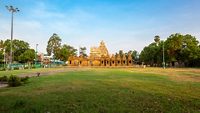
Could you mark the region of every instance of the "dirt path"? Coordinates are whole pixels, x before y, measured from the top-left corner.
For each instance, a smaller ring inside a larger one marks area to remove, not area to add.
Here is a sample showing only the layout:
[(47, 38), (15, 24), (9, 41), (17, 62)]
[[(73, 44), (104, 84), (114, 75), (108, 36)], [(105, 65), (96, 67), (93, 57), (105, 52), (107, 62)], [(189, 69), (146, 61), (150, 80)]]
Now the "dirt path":
[(0, 88), (3, 88), (8, 86), (8, 84), (1, 84), (0, 82)]
[(43, 71), (35, 70), (35, 72), (26, 73), (18, 74), (19, 77), (23, 77), (27, 76), (30, 77), (37, 76), (39, 72), (40, 74), (40, 76), (46, 76), (55, 74), (60, 73), (66, 72), (79, 71), (85, 71), (90, 69), (88, 68), (57, 68), (59, 69), (55, 69)]

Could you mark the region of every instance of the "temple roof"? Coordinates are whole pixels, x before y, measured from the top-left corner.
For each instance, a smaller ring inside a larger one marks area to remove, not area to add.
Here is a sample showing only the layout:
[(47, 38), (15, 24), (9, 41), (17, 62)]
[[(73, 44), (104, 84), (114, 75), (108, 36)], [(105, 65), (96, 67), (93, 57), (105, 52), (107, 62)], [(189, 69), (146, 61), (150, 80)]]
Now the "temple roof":
[(105, 45), (104, 41), (101, 41), (99, 47), (91, 47), (90, 50), (90, 56), (95, 57), (108, 56), (109, 56), (109, 54), (106, 46)]

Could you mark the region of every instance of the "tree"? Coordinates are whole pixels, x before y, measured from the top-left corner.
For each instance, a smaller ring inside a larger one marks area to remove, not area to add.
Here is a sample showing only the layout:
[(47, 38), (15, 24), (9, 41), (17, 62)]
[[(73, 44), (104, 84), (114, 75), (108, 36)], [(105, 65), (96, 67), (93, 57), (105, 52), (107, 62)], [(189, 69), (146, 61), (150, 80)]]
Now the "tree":
[(180, 52), (182, 48), (183, 44), (183, 35), (176, 33), (177, 34), (173, 34), (169, 36), (165, 42), (166, 47), (164, 48), (166, 48), (168, 57), (169, 57), (168, 62), (179, 62), (180, 60)]
[(179, 65), (180, 66), (199, 66), (200, 64), (200, 49), (198, 40), (195, 37), (188, 34), (186, 35), (184, 35), (177, 33), (169, 36), (165, 42), (161, 41), (160, 42), (159, 36), (155, 36), (154, 39), (155, 42), (152, 43), (145, 47), (144, 48), (141, 52), (140, 56), (140, 60), (141, 62), (145, 62), (145, 64), (148, 64), (152, 66), (157, 66), (162, 65), (163, 55), (163, 51), (162, 47), (164, 46), (165, 60), (168, 64), (172, 64), (173, 67), (176, 61)]
[(122, 59), (124, 53), (123, 50), (119, 50), (119, 54)]
[(86, 51), (86, 47), (80, 47), (80, 55), (84, 56), (82, 57), (87, 57)]
[(73, 47), (69, 45), (65, 44), (61, 47), (61, 48), (58, 54), (58, 58), (63, 61), (67, 61), (70, 55), (71, 56), (75, 56), (77, 53), (76, 54), (77, 51), (78, 50)]
[(195, 37), (188, 34), (183, 36), (183, 40), (182, 44), (183, 43), (180, 53), (180, 60), (187, 66), (195, 66), (194, 61), (196, 61), (199, 57), (199, 46), (198, 48), (199, 43)]
[(173, 64), (173, 62), (178, 62), (180, 64), (187, 66), (196, 66), (193, 64), (192, 63), (199, 58), (199, 43), (195, 37), (188, 34), (184, 35), (182, 35), (177, 33), (175, 34), (170, 35), (166, 41), (166, 46), (168, 57), (169, 57), (168, 62), (169, 62)]
[(33, 49), (27, 49), (24, 53), (19, 56), (19, 61), (23, 63), (29, 62), (27, 63), (33, 63), (35, 56), (35, 50)]
[(164, 43), (158, 43), (161, 41), (157, 39), (159, 39), (159, 36), (155, 36), (154, 40), (156, 41), (152, 43), (145, 47), (144, 48), (141, 52), (139, 56), (140, 56), (139, 59), (140, 57), (140, 62), (144, 62), (146, 64), (153, 66), (158, 66), (162, 65), (162, 55), (163, 57), (162, 52), (162, 44)]
[(46, 49), (49, 56), (52, 55), (53, 52), (54, 58), (58, 58), (58, 54), (60, 50), (61, 46), (61, 39), (58, 35), (54, 33), (50, 38), (48, 42), (47, 47)]
[(154, 40), (158, 47), (158, 43), (160, 42), (160, 36), (156, 35), (154, 38)]
[(0, 40), (0, 62), (3, 62), (4, 56), (4, 45), (3, 47), (4, 43), (3, 40)]
[(133, 60), (136, 62), (140, 61), (139, 60), (139, 53), (135, 50), (133, 50), (131, 55)]
[[(25, 42), (26, 41), (14, 39), (12, 43), (13, 53), (13, 60), (15, 61), (19, 61), (19, 56), (25, 52), (25, 51), (29, 49), (29, 43)], [(10, 53), (11, 47), (10, 49), (11, 42), (8, 38), (4, 43), (5, 52), (9, 57)]]

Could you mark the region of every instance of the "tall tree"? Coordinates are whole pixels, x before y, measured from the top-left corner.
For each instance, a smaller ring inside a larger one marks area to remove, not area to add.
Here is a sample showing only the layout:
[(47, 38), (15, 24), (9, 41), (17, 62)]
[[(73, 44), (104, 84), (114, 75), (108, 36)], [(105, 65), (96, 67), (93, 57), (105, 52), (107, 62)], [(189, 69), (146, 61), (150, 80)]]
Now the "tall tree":
[(168, 58), (169, 56), (168, 62), (180, 62), (180, 52), (183, 46), (183, 35), (182, 35), (178, 33), (174, 34), (173, 34), (169, 36), (165, 42), (167, 52)]
[(133, 60), (137, 62), (138, 60), (139, 62), (139, 53), (135, 50), (133, 50), (131, 55)]
[(77, 53), (76, 54), (77, 51), (78, 50), (73, 47), (69, 45), (65, 44), (61, 47), (61, 48), (58, 54), (58, 58), (63, 61), (67, 61), (70, 55), (71, 56), (75, 56)]
[(158, 47), (158, 43), (160, 42), (160, 36), (156, 35), (154, 38), (154, 40)]
[(139, 56), (141, 62), (145, 62), (143, 63), (148, 64), (152, 66), (158, 66), (162, 64), (162, 47), (163, 43), (158, 43), (158, 44), (154, 42), (145, 47), (144, 48), (141, 52), (140, 54), (140, 58)]
[(122, 59), (124, 53), (123, 50), (119, 50), (119, 54)]
[[(155, 42), (154, 42), (147, 46), (141, 51), (140, 58), (141, 61), (151, 65), (153, 66), (154, 64), (158, 65), (162, 64), (163, 56), (163, 51), (162, 47), (164, 46), (165, 60), (166, 63), (171, 64), (174, 66), (175, 62), (179, 64), (179, 66), (200, 66), (200, 49), (198, 40), (195, 37), (188, 34), (186, 35), (184, 35), (177, 33), (169, 36), (165, 42), (158, 40), (158, 36), (155, 36), (154, 39)], [(161, 43), (156, 43), (159, 41)]]
[(86, 51), (86, 47), (80, 47), (79, 49), (80, 49), (79, 51), (80, 55), (84, 56), (82, 57), (87, 57)]
[(4, 43), (3, 40), (0, 40), (0, 62), (3, 62), (4, 58), (4, 45), (3, 47)]
[(199, 46), (198, 48), (199, 43), (195, 37), (188, 34), (183, 36), (183, 40), (182, 45), (183, 43), (180, 53), (180, 60), (187, 66), (194, 66), (193, 62), (197, 60), (199, 57)]
[[(12, 43), (13, 53), (13, 60), (15, 61), (19, 61), (19, 56), (25, 52), (25, 51), (29, 49), (29, 43), (26, 42), (22, 40), (19, 40), (15, 39), (15, 41), (14, 39)], [(9, 55), (11, 49), (10, 47), (11, 43), (11, 42), (8, 38), (4, 43), (5, 52), (9, 57), (10, 53)]]
[(53, 54), (54, 56), (54, 58), (58, 58), (58, 53), (61, 47), (61, 39), (55, 32), (50, 38), (48, 41), (47, 48), (46, 49), (49, 56)]
[(23, 63), (29, 62), (27, 63), (33, 63), (35, 56), (35, 50), (33, 49), (27, 49), (24, 53), (19, 56), (19, 61)]

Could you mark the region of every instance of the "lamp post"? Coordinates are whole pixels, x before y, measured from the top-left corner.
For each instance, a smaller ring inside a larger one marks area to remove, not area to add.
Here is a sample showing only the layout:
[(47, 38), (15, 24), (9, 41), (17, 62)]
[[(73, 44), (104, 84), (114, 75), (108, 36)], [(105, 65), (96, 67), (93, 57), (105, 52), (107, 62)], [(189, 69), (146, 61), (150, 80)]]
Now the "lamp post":
[(19, 11), (19, 9), (17, 8), (12, 7), (14, 6), (6, 6), (6, 8), (7, 8), (10, 13), (11, 11), (11, 43), (10, 48), (11, 46), (10, 55), (10, 67), (11, 69), (12, 61), (12, 48), (13, 34), (13, 17), (14, 13), (20, 12)]
[(163, 69), (165, 69), (165, 60), (164, 47), (164, 39), (163, 42), (163, 48), (162, 46), (163, 52)]

